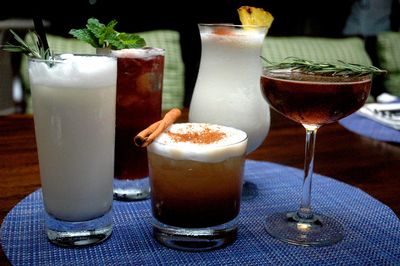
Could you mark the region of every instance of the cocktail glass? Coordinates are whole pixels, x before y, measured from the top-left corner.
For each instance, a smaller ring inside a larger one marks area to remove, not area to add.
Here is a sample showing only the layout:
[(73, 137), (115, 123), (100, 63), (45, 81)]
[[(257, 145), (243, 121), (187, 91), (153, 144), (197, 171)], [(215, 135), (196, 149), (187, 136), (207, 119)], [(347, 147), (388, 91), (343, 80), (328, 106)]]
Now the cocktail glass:
[[(268, 134), (270, 125), (270, 111), (267, 102), (263, 100), (259, 85), (259, 80), (261, 72), (261, 61), (260, 56), (263, 42), (269, 28), (261, 26), (247, 26), (228, 24), (199, 24), (202, 50), (199, 72), (190, 105), (189, 116), (189, 122), (203, 122), (212, 123), (234, 127), (245, 131), (248, 136), (248, 142), (247, 155), (259, 147)], [(244, 180), (243, 199), (255, 197), (257, 191), (255, 185)]]
[(201, 251), (219, 248), (233, 242), (236, 238), (238, 227), (238, 218), (241, 201), (241, 195), (247, 139), (247, 135), (244, 131), (224, 126), (200, 123), (178, 123), (172, 125), (151, 144), (147, 147), (149, 162), (151, 190), (151, 200), (153, 219), (153, 229), (154, 237), (161, 243), (172, 248), (191, 251)]
[(287, 69), (283, 70), (270, 70), (264, 69), (261, 79), (261, 87), (264, 95), (271, 107), (288, 118), (302, 125), (306, 131), (304, 174), (303, 188), (301, 196), (300, 207), (297, 211), (273, 214), (266, 219), (266, 229), (269, 234), (283, 241), (293, 244), (307, 246), (325, 246), (333, 244), (343, 239), (343, 226), (335, 220), (324, 215), (313, 212), (311, 206), (311, 189), (314, 161), (314, 152), (317, 130), (324, 125), (335, 122), (353, 113), (363, 106), (369, 94), (371, 86), (371, 75), (351, 76), (338, 76), (326, 74), (310, 73)]
[(112, 233), (112, 188), (114, 160), (115, 113), (116, 79), (117, 63), (115, 58), (111, 57), (91, 55), (65, 55), (59, 56), (52, 60), (29, 59), (29, 78), (31, 87), (36, 140), (38, 151), (42, 190), (45, 213), (45, 223), (48, 239), (53, 243), (63, 246), (78, 246), (97, 243), (106, 239)]
[(164, 66), (164, 50), (159, 48), (152, 48), (149, 47), (140, 49), (128, 49), (118, 50), (111, 52), (117, 57), (118, 63), (116, 109), (115, 163), (114, 182), (114, 198), (118, 200), (129, 201), (147, 199), (150, 195), (149, 176), (146, 150), (135, 145), (133, 139), (140, 131), (161, 118), (162, 106), (162, 93)]

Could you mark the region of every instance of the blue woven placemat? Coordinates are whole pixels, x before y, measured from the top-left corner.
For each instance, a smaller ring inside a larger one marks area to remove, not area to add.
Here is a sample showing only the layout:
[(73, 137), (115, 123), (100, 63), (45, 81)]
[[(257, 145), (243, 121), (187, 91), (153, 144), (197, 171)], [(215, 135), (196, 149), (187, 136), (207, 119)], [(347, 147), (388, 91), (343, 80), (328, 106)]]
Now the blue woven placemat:
[(115, 226), (111, 238), (102, 244), (83, 248), (61, 248), (48, 243), (44, 232), (41, 191), (37, 191), (28, 196), (13, 208), (4, 220), (0, 233), (2, 248), (13, 265), (322, 265), (400, 265), (400, 222), (391, 209), (358, 189), (324, 176), (316, 175), (313, 184), (313, 205), (315, 210), (335, 218), (345, 226), (345, 236), (343, 241), (333, 246), (316, 248), (294, 246), (283, 243), (269, 236), (264, 229), (263, 222), (266, 216), (275, 212), (297, 209), (302, 182), (302, 170), (271, 163), (248, 160), (245, 171), (246, 179), (256, 184), (260, 193), (256, 198), (242, 202), (239, 224), (239, 232), (237, 241), (226, 248), (208, 252), (194, 253), (172, 250), (160, 245), (152, 238), (150, 220), (150, 200), (138, 202), (113, 202)]
[(340, 124), (346, 128), (351, 131), (369, 138), (381, 141), (391, 142), (395, 142), (400, 143), (400, 131), (383, 125), (370, 119), (355, 113), (339, 121)]

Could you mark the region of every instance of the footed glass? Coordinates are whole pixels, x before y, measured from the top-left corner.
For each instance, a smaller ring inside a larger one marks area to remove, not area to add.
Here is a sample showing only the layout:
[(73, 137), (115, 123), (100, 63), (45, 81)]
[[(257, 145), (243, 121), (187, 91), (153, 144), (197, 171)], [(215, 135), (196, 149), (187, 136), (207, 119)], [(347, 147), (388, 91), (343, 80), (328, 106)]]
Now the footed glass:
[(288, 118), (302, 125), (306, 131), (306, 137), (303, 187), (299, 210), (274, 214), (266, 219), (265, 227), (269, 234), (287, 243), (306, 246), (327, 246), (338, 242), (343, 238), (344, 232), (343, 227), (338, 221), (322, 214), (314, 213), (311, 207), (311, 191), (314, 161), (314, 153), (317, 130), (324, 125), (335, 122), (353, 113), (363, 106), (369, 94), (371, 86), (371, 75), (347, 76), (336, 76), (328, 74), (308, 73), (288, 69), (284, 70), (269, 70), (265, 69), (261, 78), (261, 88), (266, 99), (272, 108)]

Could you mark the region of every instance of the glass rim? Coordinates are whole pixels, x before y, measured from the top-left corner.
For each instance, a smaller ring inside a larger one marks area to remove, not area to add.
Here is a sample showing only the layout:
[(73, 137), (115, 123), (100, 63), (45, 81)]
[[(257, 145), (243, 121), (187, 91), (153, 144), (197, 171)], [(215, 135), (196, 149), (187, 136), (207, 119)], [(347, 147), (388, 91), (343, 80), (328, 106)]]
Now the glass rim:
[(165, 56), (166, 50), (165, 48), (154, 47), (146, 46), (147, 47), (135, 48), (127, 48), (115, 50), (110, 49), (110, 56), (114, 56), (118, 57), (118, 54), (121, 53), (127, 52), (132, 50), (133, 51), (142, 51), (146, 52), (146, 51), (150, 52), (154, 52), (155, 53), (144, 54), (147, 56), (158, 56), (160, 55)]
[[(292, 74), (299, 74), (298, 77), (302, 76), (306, 76), (310, 77), (313, 76), (324, 77), (326, 78), (325, 82), (331, 79), (337, 79), (337, 82), (350, 81), (354, 80), (355, 81), (359, 81), (371, 79), (372, 81), (373, 74), (367, 73), (356, 75), (342, 75), (325, 73), (321, 73), (309, 71), (304, 71), (296, 69), (291, 68), (275, 69), (270, 69), (269, 70), (267, 66), (263, 66), (261, 76), (273, 77), (278, 78), (286, 77)], [(303, 81), (299, 79), (294, 78), (289, 80)], [(303, 80), (306, 82), (309, 80)], [(335, 82), (334, 80), (330, 82)]]
[(28, 60), (31, 62), (36, 62), (55, 63), (64, 63), (67, 58), (60, 58), (61, 55), (70, 55), (84, 57), (101, 57), (116, 58), (110, 54), (98, 54), (92, 53), (94, 54), (84, 53), (56, 53), (52, 55), (52, 58), (45, 59), (28, 56)]
[[(195, 145), (207, 147), (212, 148), (222, 148), (231, 146), (236, 145), (248, 140), (248, 134), (244, 131), (240, 129), (234, 127), (222, 125), (221, 124), (197, 122), (186, 122), (184, 123), (174, 123), (176, 124), (187, 125), (194, 124), (201, 125), (205, 125), (214, 127), (229, 128), (234, 130), (240, 132), (244, 133), (244, 136), (238, 140), (234, 142), (226, 144), (216, 145), (215, 146), (215, 142), (207, 144), (202, 144), (190, 143), (191, 145)], [(152, 142), (158, 145), (176, 147), (185, 142), (172, 142), (168, 143), (160, 142), (158, 137)], [(166, 131), (165, 131), (159, 135), (160, 136), (161, 134), (165, 134)]]
[(270, 28), (266, 26), (254, 25), (248, 25), (229, 23), (198, 23), (198, 26), (205, 27), (224, 27), (242, 29), (248, 28), (255, 29), (268, 29)]
[[(115, 49), (109, 49), (113, 52), (116, 52), (124, 50), (155, 50), (164, 51), (165, 53), (166, 49), (164, 48), (149, 46), (144, 46), (146, 47), (135, 48), (131, 48)], [(95, 48), (98, 49), (103, 49), (101, 48)]]

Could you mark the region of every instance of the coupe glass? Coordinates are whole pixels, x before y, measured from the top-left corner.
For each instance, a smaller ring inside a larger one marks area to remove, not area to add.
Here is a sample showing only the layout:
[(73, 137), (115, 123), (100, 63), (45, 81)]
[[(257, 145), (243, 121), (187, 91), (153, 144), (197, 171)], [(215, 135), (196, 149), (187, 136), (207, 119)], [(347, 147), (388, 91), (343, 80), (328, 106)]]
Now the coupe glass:
[(266, 219), (266, 229), (269, 234), (285, 242), (298, 245), (309, 246), (325, 246), (333, 244), (343, 239), (343, 226), (334, 219), (313, 212), (311, 206), (311, 189), (314, 160), (314, 150), (317, 130), (323, 125), (335, 122), (353, 113), (363, 106), (369, 94), (371, 86), (371, 75), (349, 76), (339, 76), (298, 71), (289, 69), (283, 70), (272, 70), (264, 69), (261, 78), (261, 86), (264, 96), (272, 108), (288, 118), (302, 125), (306, 131), (304, 178), (300, 206), (297, 211), (274, 214)]

